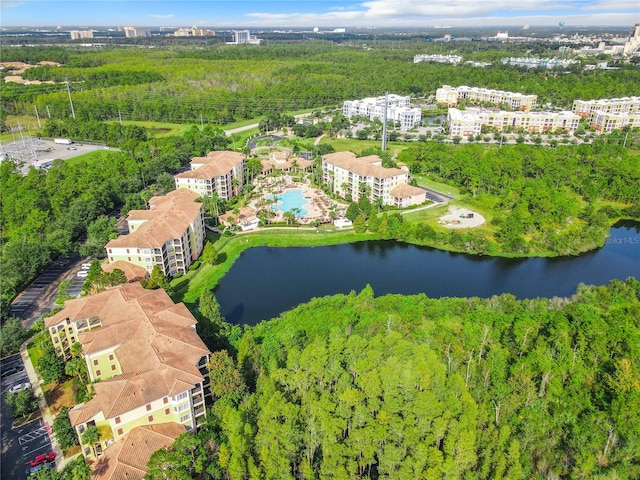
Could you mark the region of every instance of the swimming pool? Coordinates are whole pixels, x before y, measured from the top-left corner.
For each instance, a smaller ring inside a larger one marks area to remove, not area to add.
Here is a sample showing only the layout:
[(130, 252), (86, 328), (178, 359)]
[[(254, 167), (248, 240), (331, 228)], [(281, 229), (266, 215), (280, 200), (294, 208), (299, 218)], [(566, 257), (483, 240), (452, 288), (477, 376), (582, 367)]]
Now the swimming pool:
[(284, 192), (283, 194), (275, 196), (278, 204), (271, 206), (271, 209), (278, 210), (285, 212), (291, 211), (295, 208), (299, 209), (296, 215), (296, 217), (304, 216), (308, 214), (307, 210), (301, 207), (309, 202), (304, 197), (301, 189), (292, 189)]

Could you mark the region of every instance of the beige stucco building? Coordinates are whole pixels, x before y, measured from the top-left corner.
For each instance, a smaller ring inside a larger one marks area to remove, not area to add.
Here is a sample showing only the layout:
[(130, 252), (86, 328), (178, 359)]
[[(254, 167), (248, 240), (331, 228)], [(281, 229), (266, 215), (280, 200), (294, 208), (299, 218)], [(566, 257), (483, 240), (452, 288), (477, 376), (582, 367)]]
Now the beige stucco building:
[(185, 189), (179, 189), (160, 197), (152, 197), (149, 202), (150, 210), (133, 210), (129, 212), (127, 219), (130, 233), (109, 241), (105, 247), (110, 263), (122, 260), (142, 267), (150, 273), (156, 264), (165, 275), (173, 275), (187, 272), (191, 264), (202, 252), (205, 234), (203, 204), (195, 201), (201, 196), (195, 192)]
[(228, 200), (242, 192), (245, 179), (245, 156), (241, 153), (230, 151), (214, 151), (209, 153), (204, 157), (193, 157), (190, 163), (191, 170), (175, 175), (175, 181), (176, 189), (187, 189), (195, 192), (202, 196), (212, 196), (214, 192), (223, 200)]
[(447, 85), (443, 85), (443, 87), (436, 90), (436, 103), (444, 104), (450, 107), (454, 107), (462, 100), (467, 99), (473, 102), (482, 103), (489, 103), (495, 105), (505, 104), (514, 110), (530, 110), (536, 106), (537, 102), (537, 95), (528, 95), (516, 92), (512, 92), (482, 88), (465, 86), (454, 87)]

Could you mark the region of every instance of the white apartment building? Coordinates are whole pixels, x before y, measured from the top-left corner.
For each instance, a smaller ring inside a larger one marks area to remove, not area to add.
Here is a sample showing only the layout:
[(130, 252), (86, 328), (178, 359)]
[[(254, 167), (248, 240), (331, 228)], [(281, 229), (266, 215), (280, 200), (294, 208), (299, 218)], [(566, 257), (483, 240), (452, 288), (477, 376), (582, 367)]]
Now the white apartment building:
[(357, 202), (362, 195), (368, 192), (370, 202), (381, 199), (384, 205), (397, 205), (400, 201), (404, 207), (425, 202), (425, 191), (413, 186), (411, 192), (404, 190), (398, 192), (397, 187), (408, 187), (409, 175), (408, 171), (402, 169), (382, 167), (382, 160), (376, 155), (358, 158), (354, 153), (345, 151), (326, 155), (322, 157), (323, 181), (333, 193), (345, 198), (350, 196), (352, 200)]
[(150, 210), (133, 210), (129, 212), (127, 219), (130, 233), (109, 241), (105, 247), (110, 263), (121, 260), (143, 267), (150, 273), (156, 264), (165, 275), (173, 276), (178, 273), (185, 273), (202, 252), (205, 234), (203, 204), (195, 201), (201, 195), (187, 189), (179, 189), (160, 197), (153, 197), (149, 200)]
[(559, 68), (565, 68), (580, 62), (577, 60), (572, 59), (554, 58), (519, 57), (506, 57), (501, 59), (501, 64), (519, 66), (530, 68), (544, 68), (548, 69)]
[(576, 130), (580, 121), (580, 116), (568, 111), (556, 112), (529, 112), (517, 111), (513, 112), (476, 109), (459, 110), (451, 107), (448, 114), (448, 121), (451, 137), (464, 137), (481, 134), (482, 125), (494, 128), (498, 131), (510, 130), (517, 131), (521, 129), (529, 133), (543, 133), (561, 130), (572, 132)]
[(628, 113), (630, 112), (620, 113), (612, 113), (604, 111), (596, 111), (591, 114), (590, 121), (590, 126), (600, 133), (609, 133), (617, 129), (621, 129), (629, 125), (631, 128), (640, 127), (640, 112)]
[(233, 30), (232, 32), (234, 37), (234, 41), (227, 43), (234, 44), (260, 44), (261, 40), (251, 34), (249, 30)]
[(386, 114), (387, 120), (391, 120), (400, 124), (401, 130), (405, 131), (412, 128), (420, 123), (422, 112), (420, 108), (410, 108), (410, 97), (393, 94), (379, 97), (371, 97), (359, 100), (345, 101), (343, 104), (343, 114), (348, 118), (355, 116), (363, 116), (373, 120), (376, 118), (383, 120), (385, 115), (385, 102), (386, 104)]
[(211, 196), (215, 192), (221, 199), (228, 200), (242, 192), (244, 183), (245, 161), (245, 156), (241, 153), (230, 151), (214, 151), (209, 153), (204, 157), (193, 157), (190, 163), (191, 170), (174, 176), (176, 189), (187, 189), (195, 192), (202, 196)]
[(452, 55), (444, 55), (436, 54), (432, 55), (424, 54), (418, 54), (414, 56), (413, 63), (428, 62), (441, 63), (445, 63), (457, 65), (461, 63), (463, 58), (462, 56)]
[(69, 31), (71, 40), (86, 39), (94, 38), (94, 34), (93, 30), (71, 30), (70, 33)]
[(600, 111), (606, 113), (635, 113), (640, 112), (640, 96), (635, 96), (631, 97), (627, 97), (607, 99), (589, 100), (575, 100), (572, 106), (572, 110), (574, 113), (583, 117), (590, 117), (593, 112)]
[(125, 26), (124, 29), (125, 34), (126, 38), (148, 37), (152, 35), (148, 29), (138, 28), (130, 26)]
[(515, 110), (530, 110), (536, 106), (537, 102), (537, 95), (526, 95), (521, 93), (466, 86), (453, 87), (444, 84), (442, 88), (437, 89), (435, 101), (438, 103), (444, 104), (450, 107), (455, 107), (461, 99), (467, 99), (473, 102), (479, 102), (490, 103), (495, 105), (506, 104), (511, 108)]

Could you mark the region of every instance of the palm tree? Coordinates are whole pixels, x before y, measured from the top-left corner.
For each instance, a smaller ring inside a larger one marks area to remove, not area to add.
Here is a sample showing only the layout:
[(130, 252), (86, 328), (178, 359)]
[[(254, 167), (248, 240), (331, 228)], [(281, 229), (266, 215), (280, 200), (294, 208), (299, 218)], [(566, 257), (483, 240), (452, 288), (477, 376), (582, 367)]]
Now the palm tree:
[(93, 453), (94, 457), (96, 456), (95, 448), (95, 444), (99, 442), (100, 438), (100, 433), (98, 429), (95, 425), (89, 425), (86, 429), (82, 435), (82, 443), (90, 446)]
[(379, 214), (380, 212), (380, 210), (383, 205), (383, 201), (382, 198), (379, 197), (375, 199), (374, 204), (377, 208)]

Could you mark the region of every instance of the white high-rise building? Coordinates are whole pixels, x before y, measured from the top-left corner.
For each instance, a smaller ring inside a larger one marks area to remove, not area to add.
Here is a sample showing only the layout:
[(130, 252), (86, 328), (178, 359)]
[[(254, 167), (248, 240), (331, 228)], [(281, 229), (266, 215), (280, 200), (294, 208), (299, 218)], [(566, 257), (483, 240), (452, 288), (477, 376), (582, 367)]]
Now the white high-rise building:
[(359, 100), (345, 101), (343, 104), (343, 114), (348, 118), (355, 116), (364, 116), (370, 119), (378, 118), (383, 121), (385, 114), (385, 101), (386, 103), (386, 118), (400, 124), (401, 130), (405, 131), (419, 124), (421, 120), (421, 108), (410, 108), (410, 97), (393, 94), (379, 97), (372, 97)]

